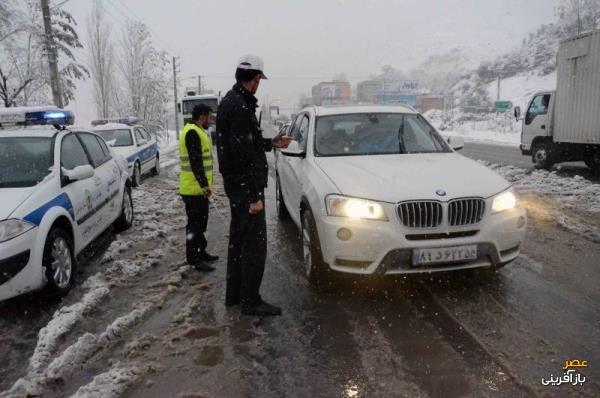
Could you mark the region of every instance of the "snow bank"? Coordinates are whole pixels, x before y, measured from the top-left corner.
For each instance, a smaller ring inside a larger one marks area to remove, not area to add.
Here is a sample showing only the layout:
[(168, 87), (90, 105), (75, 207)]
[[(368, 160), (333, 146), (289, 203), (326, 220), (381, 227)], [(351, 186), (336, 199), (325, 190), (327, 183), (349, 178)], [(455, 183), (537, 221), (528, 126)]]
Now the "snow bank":
[(118, 368), (112, 369), (95, 377), (89, 384), (80, 388), (71, 398), (109, 398), (121, 396), (129, 386), (136, 382), (141, 376), (143, 372), (140, 368), (132, 366), (130, 367)]
[[(523, 114), (525, 113), (526, 107), (533, 94), (540, 91), (553, 90), (556, 88), (557, 74), (554, 72), (541, 77), (538, 73), (528, 73), (520, 74), (501, 80), (500, 91), (500, 99), (504, 101), (512, 101), (514, 106), (520, 106)], [(490, 98), (497, 99), (497, 80), (488, 84), (487, 91)]]

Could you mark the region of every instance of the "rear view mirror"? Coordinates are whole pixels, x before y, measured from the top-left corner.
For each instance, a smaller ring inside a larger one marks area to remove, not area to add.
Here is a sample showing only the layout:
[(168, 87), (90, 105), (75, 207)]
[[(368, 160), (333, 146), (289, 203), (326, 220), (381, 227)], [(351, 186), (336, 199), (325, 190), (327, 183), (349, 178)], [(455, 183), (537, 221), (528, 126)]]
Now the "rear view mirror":
[(520, 106), (516, 106), (514, 109), (514, 115), (516, 120), (519, 121), (521, 118), (521, 111)]
[(448, 144), (450, 145), (452, 149), (456, 151), (460, 150), (464, 148), (464, 139), (461, 137), (450, 136), (447, 139)]
[(90, 165), (81, 165), (83, 166), (78, 166), (73, 169), (69, 170), (62, 168), (63, 175), (67, 178), (69, 182), (84, 180), (93, 177), (95, 173), (94, 168)]

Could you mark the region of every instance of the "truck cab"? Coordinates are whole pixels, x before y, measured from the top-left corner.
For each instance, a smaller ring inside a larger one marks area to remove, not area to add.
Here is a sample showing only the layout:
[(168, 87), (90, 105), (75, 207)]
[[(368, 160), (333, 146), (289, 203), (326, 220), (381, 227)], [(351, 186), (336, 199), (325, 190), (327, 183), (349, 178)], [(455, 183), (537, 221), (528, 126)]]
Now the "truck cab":
[[(522, 118), (521, 151), (523, 155), (531, 155), (533, 161), (536, 165), (546, 163), (548, 156), (548, 145), (544, 145), (545, 142), (551, 141), (555, 91), (543, 91), (535, 94), (529, 102), (524, 117)], [(521, 120), (521, 112), (519, 107), (515, 107), (515, 117)]]

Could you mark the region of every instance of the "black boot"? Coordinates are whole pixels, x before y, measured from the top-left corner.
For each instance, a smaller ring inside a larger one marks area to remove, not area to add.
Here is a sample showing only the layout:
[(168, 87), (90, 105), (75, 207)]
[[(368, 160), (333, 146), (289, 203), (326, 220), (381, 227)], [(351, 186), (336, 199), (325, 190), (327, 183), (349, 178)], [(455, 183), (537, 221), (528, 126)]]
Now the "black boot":
[(267, 303), (263, 301), (261, 303), (255, 306), (249, 306), (245, 304), (242, 304), (242, 309), (241, 311), (243, 315), (264, 316), (277, 316), (281, 315), (281, 309), (278, 307)]
[(218, 256), (209, 254), (210, 253), (204, 252), (201, 255), (202, 260), (206, 261), (211, 262), (217, 261), (219, 258)]
[(215, 271), (215, 268), (210, 265), (200, 262), (201, 263), (191, 264), (192, 267), (198, 271), (205, 272), (210, 272)]

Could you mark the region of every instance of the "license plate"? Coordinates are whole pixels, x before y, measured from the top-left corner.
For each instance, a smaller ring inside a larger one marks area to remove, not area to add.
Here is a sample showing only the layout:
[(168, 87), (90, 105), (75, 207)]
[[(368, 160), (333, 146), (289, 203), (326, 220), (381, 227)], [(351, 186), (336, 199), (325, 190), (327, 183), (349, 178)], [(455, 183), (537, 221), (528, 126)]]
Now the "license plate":
[(468, 245), (464, 246), (460, 246), (437, 248), (427, 248), (413, 249), (412, 264), (415, 266), (427, 264), (437, 264), (459, 262), (473, 260), (477, 259), (478, 255), (477, 245)]

